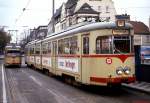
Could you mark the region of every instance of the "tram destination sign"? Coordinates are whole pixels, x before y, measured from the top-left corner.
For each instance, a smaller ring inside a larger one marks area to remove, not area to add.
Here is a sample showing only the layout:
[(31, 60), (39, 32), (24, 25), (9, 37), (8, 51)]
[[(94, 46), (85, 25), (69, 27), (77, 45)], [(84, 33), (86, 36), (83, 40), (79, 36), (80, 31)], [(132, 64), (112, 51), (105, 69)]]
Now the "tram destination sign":
[(125, 34), (129, 34), (129, 30), (118, 30), (114, 29), (116, 30), (112, 30), (112, 33), (115, 35), (120, 35)]

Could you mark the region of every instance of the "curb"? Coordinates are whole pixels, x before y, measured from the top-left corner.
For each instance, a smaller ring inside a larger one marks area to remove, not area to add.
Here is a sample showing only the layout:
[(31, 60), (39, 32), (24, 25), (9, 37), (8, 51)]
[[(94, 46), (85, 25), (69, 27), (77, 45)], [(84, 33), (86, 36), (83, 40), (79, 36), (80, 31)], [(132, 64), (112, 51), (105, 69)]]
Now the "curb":
[(131, 89), (142, 92), (149, 94), (150, 94), (150, 87), (149, 89), (145, 89), (145, 88), (132, 85), (128, 84), (123, 84), (121, 85), (127, 88)]

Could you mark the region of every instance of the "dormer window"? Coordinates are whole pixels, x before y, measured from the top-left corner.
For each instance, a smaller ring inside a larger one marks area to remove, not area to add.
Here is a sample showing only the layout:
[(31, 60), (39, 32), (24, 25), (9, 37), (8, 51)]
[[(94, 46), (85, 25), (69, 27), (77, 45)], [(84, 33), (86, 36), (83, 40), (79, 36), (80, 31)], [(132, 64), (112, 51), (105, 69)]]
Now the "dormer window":
[(82, 9), (89, 10), (89, 7), (85, 7)]

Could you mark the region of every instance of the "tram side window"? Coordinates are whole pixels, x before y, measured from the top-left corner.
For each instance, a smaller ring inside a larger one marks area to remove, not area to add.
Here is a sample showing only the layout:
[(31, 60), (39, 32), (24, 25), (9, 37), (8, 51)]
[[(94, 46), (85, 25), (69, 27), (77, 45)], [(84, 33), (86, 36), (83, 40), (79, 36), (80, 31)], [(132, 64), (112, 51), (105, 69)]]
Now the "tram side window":
[(29, 54), (29, 47), (27, 48), (26, 46), (25, 49), (25, 54), (28, 55)]
[(77, 52), (77, 37), (75, 36), (73, 37), (71, 37), (59, 40), (58, 43), (58, 54), (76, 54)]
[(57, 41), (53, 41), (52, 43), (53, 47), (52, 51), (53, 50), (52, 52), (54, 56), (55, 55), (57, 54)]
[(27, 54), (30, 54), (30, 48), (28, 46), (27, 50)]
[(110, 54), (112, 50), (110, 38), (109, 36), (105, 36), (101, 37), (97, 37), (96, 42), (96, 54)]
[(48, 54), (51, 54), (51, 42), (49, 42), (48, 45)]
[(71, 37), (70, 40), (70, 54), (76, 54), (78, 49), (77, 44), (77, 37), (75, 36), (76, 37)]
[(83, 40), (83, 54), (89, 54), (89, 37), (84, 37)]
[(65, 38), (67, 39), (64, 39), (64, 54), (69, 54), (70, 53), (69, 42), (69, 38)]
[(30, 54), (34, 54), (34, 47), (30, 47)]
[(102, 43), (102, 49), (101, 53), (103, 54), (107, 53), (105, 54), (110, 53), (110, 48), (109, 37), (102, 37), (101, 41)]
[(64, 49), (63, 51), (64, 47), (63, 44), (64, 46), (63, 41), (63, 39), (62, 39), (58, 41), (58, 54), (63, 54), (64, 53)]
[(35, 54), (36, 52), (36, 54), (40, 54), (40, 45), (37, 45), (36, 48)]
[(101, 52), (101, 41), (99, 36), (96, 41), (96, 54), (100, 54)]
[(47, 54), (48, 44), (46, 43), (44, 44), (42, 44), (42, 52), (43, 54)]

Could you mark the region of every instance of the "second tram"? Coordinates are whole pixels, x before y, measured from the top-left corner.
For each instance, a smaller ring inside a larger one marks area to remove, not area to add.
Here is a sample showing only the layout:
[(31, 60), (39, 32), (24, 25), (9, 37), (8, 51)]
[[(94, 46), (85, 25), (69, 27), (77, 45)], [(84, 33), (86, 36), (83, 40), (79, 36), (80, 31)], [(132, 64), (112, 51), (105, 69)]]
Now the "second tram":
[(5, 47), (5, 56), (4, 63), (5, 67), (13, 65), (21, 67), (21, 47), (16, 45), (9, 45)]

